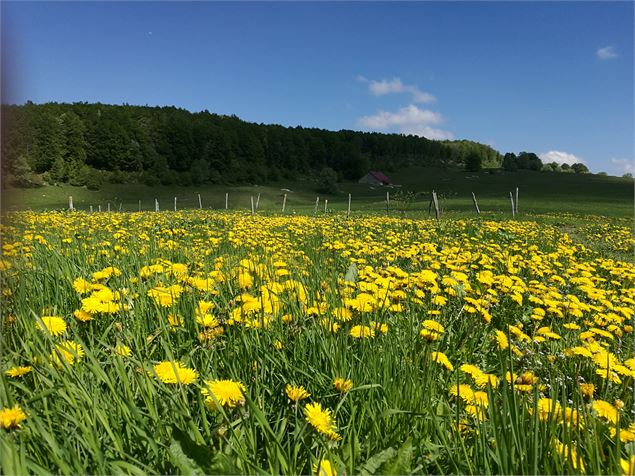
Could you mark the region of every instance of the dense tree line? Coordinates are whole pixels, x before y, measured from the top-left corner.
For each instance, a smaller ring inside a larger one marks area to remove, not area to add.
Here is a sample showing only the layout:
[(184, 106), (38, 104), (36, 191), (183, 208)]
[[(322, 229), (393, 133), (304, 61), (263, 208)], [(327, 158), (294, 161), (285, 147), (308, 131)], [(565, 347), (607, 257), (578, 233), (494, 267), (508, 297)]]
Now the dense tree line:
[(410, 135), (388, 134), (342, 130), (337, 132), (319, 129), (248, 123), (234, 116), (224, 116), (204, 111), (196, 113), (173, 107), (153, 107), (80, 103), (67, 104), (49, 103), (38, 105), (30, 102), (24, 105), (3, 105), (2, 140), (3, 176), (9, 176), (14, 184), (24, 186), (60, 182), (98, 187), (101, 180), (124, 183), (136, 181), (148, 184), (257, 183), (308, 176), (317, 177), (326, 168), (334, 170), (339, 180), (356, 180), (371, 169), (390, 172), (408, 165), (463, 167), (469, 154), (476, 155), (484, 166), (500, 166), (502, 157), (491, 147), (469, 141), (443, 142)]

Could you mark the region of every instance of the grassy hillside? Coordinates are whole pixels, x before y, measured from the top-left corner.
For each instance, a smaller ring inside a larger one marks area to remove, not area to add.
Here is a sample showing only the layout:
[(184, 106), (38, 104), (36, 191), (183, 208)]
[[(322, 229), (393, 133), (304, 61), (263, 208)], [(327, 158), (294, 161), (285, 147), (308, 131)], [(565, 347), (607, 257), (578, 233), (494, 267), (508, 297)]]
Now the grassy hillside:
[[(473, 209), (471, 193), (475, 192), (483, 213), (510, 213), (509, 192), (519, 186), (520, 194), (519, 207), (521, 213), (540, 213), (557, 212), (629, 217), (633, 215), (633, 180), (606, 176), (532, 172), (524, 171), (494, 174), (412, 167), (388, 176), (401, 187), (388, 188), (376, 187), (355, 183), (339, 183), (339, 194), (326, 196), (317, 193), (315, 181), (280, 182), (261, 186), (238, 186), (210, 185), (195, 187), (128, 185), (107, 184), (98, 192), (79, 187), (62, 186), (33, 189), (8, 189), (3, 192), (2, 211), (30, 209), (34, 210), (61, 209), (67, 206), (69, 194), (73, 196), (75, 208), (87, 210), (91, 204), (96, 211), (99, 204), (104, 211), (110, 201), (112, 210), (137, 211), (140, 199), (142, 210), (154, 210), (154, 198), (159, 199), (161, 210), (172, 209), (175, 195), (178, 208), (198, 208), (198, 192), (205, 208), (224, 209), (225, 193), (229, 192), (229, 209), (250, 209), (250, 196), (261, 195), (259, 210), (270, 212), (281, 210), (283, 189), (288, 189), (287, 212), (312, 212), (317, 194), (321, 196), (319, 209), (323, 210), (323, 198), (329, 199), (329, 209), (340, 210), (346, 207), (348, 192), (353, 195), (353, 211), (385, 211), (385, 197), (388, 190), (393, 198), (392, 207), (402, 211), (427, 213), (430, 194), (433, 189), (439, 194), (441, 207), (445, 213), (469, 212)], [(406, 203), (394, 200), (399, 196), (399, 190), (413, 192), (417, 198)]]

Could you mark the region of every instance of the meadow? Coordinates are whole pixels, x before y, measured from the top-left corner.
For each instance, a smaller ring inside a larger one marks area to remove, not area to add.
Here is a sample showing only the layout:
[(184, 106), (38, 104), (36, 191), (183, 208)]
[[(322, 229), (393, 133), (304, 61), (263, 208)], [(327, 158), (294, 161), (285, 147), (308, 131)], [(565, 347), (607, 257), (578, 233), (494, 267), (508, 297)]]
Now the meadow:
[(142, 184), (104, 184), (99, 191), (65, 185), (28, 189), (7, 188), (2, 192), (2, 209), (6, 211), (32, 210), (37, 211), (61, 210), (68, 207), (68, 196), (73, 196), (75, 208), (88, 212), (91, 206), (96, 212), (99, 206), (105, 212), (109, 203), (112, 211), (138, 211), (141, 199), (141, 211), (154, 211), (154, 199), (159, 199), (160, 210), (173, 210), (175, 196), (178, 210), (199, 208), (198, 193), (204, 209), (225, 209), (225, 193), (229, 194), (229, 210), (249, 210), (251, 196), (255, 200), (260, 194), (259, 211), (271, 213), (282, 211), (283, 194), (287, 192), (286, 213), (313, 214), (316, 197), (320, 197), (319, 210), (323, 211), (324, 200), (329, 199), (329, 210), (340, 211), (347, 208), (348, 193), (352, 194), (352, 211), (369, 213), (385, 211), (386, 192), (390, 193), (393, 211), (403, 212), (408, 216), (427, 216), (432, 189), (437, 192), (444, 213), (473, 213), (472, 192), (476, 194), (480, 208), (485, 213), (509, 216), (511, 207), (508, 193), (520, 187), (519, 208), (523, 213), (569, 213), (579, 215), (597, 215), (615, 217), (633, 217), (633, 179), (589, 174), (546, 173), (528, 171), (507, 172), (483, 170), (479, 172), (412, 166), (388, 175), (398, 187), (381, 187), (349, 182), (337, 183), (337, 193), (318, 193), (317, 177), (249, 185), (209, 184), (185, 187), (175, 185), (150, 187)]
[(435, 220), (363, 213), (306, 215), (250, 214), (244, 211), (185, 210), (155, 213), (18, 212), (6, 214), (2, 227), (1, 285), (0, 461), (3, 474), (363, 474), (457, 473), (474, 474), (633, 474), (635, 429), (633, 309), (635, 305), (632, 222), (628, 219), (558, 213), (518, 216), (515, 220), (488, 213)]

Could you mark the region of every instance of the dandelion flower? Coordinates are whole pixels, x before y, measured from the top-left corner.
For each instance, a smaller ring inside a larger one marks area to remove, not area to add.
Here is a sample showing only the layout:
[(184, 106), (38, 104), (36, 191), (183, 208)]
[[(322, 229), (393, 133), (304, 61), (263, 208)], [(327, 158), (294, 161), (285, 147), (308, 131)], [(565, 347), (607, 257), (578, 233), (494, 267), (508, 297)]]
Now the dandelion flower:
[(582, 383), (578, 386), (580, 387), (580, 392), (584, 398), (590, 399), (594, 397), (593, 396), (595, 391), (595, 385), (591, 383)]
[(335, 388), (338, 392), (345, 393), (351, 390), (353, 386), (353, 382), (351, 380), (342, 378), (340, 377), (335, 378), (335, 379), (333, 383)]
[(93, 318), (92, 314), (81, 309), (79, 309), (74, 311), (74, 317), (78, 320), (82, 322), (86, 322), (92, 320), (93, 320)]
[(230, 380), (215, 380), (213, 381), (205, 381), (205, 387), (201, 391), (202, 395), (206, 397), (205, 402), (210, 409), (216, 409), (217, 403), (224, 407), (231, 408), (238, 406), (242, 406), (245, 402), (244, 394), (245, 388), (242, 383)]
[(123, 344), (117, 344), (114, 350), (115, 354), (118, 355), (122, 357), (130, 357), (132, 354), (131, 348)]
[(304, 399), (308, 398), (311, 394), (302, 386), (295, 386), (287, 384), (285, 388), (285, 392), (289, 399), (295, 402)]
[(75, 361), (81, 359), (84, 355), (84, 351), (81, 345), (75, 342), (67, 340), (56, 345), (54, 350), (51, 355), (51, 359), (58, 367), (62, 367), (62, 362), (65, 362), (71, 365), (75, 363)]
[(614, 424), (616, 424), (619, 418), (619, 414), (617, 409), (610, 403), (606, 401), (602, 400), (594, 400), (592, 407), (597, 413), (599, 417), (607, 420)]
[(313, 465), (312, 469), (315, 476), (337, 476), (337, 472), (334, 465), (328, 460), (322, 459), (318, 465)]
[(452, 371), (454, 368), (452, 364), (444, 353), (435, 351), (431, 353), (431, 357), (432, 361), (440, 364), (450, 371)]
[(169, 384), (178, 383), (186, 385), (191, 384), (197, 380), (198, 374), (196, 370), (186, 367), (179, 362), (164, 361), (154, 366), (154, 370), (157, 377), (164, 383), (171, 383)]
[(17, 366), (11, 368), (6, 371), (5, 370), (5, 375), (9, 376), (10, 377), (19, 377), (31, 372), (33, 367), (29, 366), (25, 366), (23, 367)]
[(319, 403), (308, 403), (303, 410), (307, 421), (321, 434), (334, 441), (340, 440), (341, 436), (336, 431), (335, 422), (330, 409), (323, 409)]
[(20, 427), (21, 422), (25, 420), (27, 416), (23, 410), (16, 404), (13, 408), (4, 408), (0, 410), (0, 426), (5, 430), (10, 430), (15, 429)]
[(371, 328), (367, 326), (357, 325), (351, 328), (350, 333), (352, 337), (360, 339), (374, 337), (376, 332)]
[(39, 321), (36, 322), (36, 328), (41, 331), (47, 330), (51, 336), (58, 336), (62, 334), (66, 331), (67, 327), (66, 323), (61, 317), (53, 316), (45, 316), (41, 318), (41, 322)]

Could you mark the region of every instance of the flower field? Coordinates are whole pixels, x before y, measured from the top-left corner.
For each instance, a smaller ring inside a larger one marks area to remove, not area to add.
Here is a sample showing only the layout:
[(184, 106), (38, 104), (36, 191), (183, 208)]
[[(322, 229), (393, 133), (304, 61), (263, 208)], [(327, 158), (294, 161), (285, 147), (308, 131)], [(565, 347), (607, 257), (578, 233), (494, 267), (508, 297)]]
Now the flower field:
[(15, 213), (2, 224), (1, 309), (0, 462), (4, 473), (258, 474), (556, 473), (633, 474), (635, 437), (633, 308), (635, 303), (632, 229), (628, 221), (555, 217), (510, 221), (459, 218), (440, 222), (376, 216), (354, 217), (250, 216), (239, 212), (186, 211), (162, 213)]

